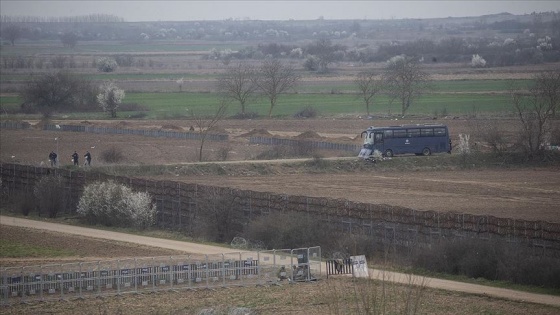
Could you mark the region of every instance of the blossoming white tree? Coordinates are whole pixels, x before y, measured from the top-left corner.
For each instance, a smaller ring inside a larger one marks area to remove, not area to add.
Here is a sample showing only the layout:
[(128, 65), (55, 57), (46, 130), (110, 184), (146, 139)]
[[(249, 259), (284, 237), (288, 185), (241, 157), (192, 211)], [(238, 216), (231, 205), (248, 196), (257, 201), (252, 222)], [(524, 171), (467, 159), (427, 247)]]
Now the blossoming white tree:
[(151, 196), (145, 192), (134, 192), (131, 188), (110, 180), (106, 182), (96, 182), (86, 186), (78, 204), (77, 213), (90, 224), (101, 224), (109, 226), (123, 226), (121, 227), (133, 226), (139, 228), (145, 228), (155, 224), (156, 212), (156, 207), (151, 201)]
[(103, 111), (109, 112), (112, 118), (116, 117), (118, 108), (125, 96), (124, 90), (119, 88), (113, 81), (105, 81), (100, 87), (101, 93), (97, 95), (97, 100), (98, 104), (102, 107)]
[(113, 58), (107, 57), (103, 57), (96, 60), (96, 65), (98, 70), (102, 72), (112, 72), (117, 69), (118, 65), (117, 61)]
[(485, 67), (486, 63), (486, 60), (481, 57), (480, 55), (476, 54), (472, 56), (471, 62), (471, 66), (475, 68), (481, 68)]

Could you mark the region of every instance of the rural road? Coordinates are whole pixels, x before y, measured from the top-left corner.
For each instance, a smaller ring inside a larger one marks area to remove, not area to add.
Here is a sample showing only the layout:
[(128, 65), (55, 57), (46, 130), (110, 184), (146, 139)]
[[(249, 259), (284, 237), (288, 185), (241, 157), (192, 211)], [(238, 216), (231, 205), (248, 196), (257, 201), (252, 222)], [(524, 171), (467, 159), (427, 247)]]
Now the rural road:
[[(228, 252), (228, 248), (178, 241), (147, 237), (116, 232), (96, 230), (96, 229), (53, 223), (4, 216), (0, 216), (0, 225), (6, 225), (44, 230), (77, 235), (94, 238), (112, 240), (182, 251), (194, 254), (218, 254)], [(525, 302), (550, 305), (560, 307), (560, 296), (545, 295), (479, 285), (432, 278), (411, 276), (405, 274), (385, 271), (374, 269), (369, 270), (370, 277), (404, 283), (424, 284), (428, 287), (438, 289), (468, 293)]]

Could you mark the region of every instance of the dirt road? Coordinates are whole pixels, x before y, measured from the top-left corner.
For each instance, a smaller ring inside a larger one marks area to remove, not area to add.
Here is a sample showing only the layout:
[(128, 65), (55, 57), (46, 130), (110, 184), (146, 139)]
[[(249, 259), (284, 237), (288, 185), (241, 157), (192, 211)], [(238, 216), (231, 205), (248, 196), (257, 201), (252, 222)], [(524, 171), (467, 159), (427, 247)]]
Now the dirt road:
[[(179, 241), (161, 239), (108, 231), (102, 231), (94, 229), (18, 218), (4, 216), (0, 216), (0, 224), (5, 225), (47, 230), (57, 232), (77, 235), (94, 238), (112, 240), (182, 251), (194, 254), (217, 254), (231, 251), (231, 248), (197, 244)], [(536, 294), (506, 289), (497, 288), (438, 279), (434, 278), (412, 277), (406, 274), (370, 269), (370, 276), (379, 279), (385, 279), (402, 283), (424, 283), (427, 287), (500, 298), (531, 303), (545, 304), (560, 307), (560, 297), (556, 296)]]

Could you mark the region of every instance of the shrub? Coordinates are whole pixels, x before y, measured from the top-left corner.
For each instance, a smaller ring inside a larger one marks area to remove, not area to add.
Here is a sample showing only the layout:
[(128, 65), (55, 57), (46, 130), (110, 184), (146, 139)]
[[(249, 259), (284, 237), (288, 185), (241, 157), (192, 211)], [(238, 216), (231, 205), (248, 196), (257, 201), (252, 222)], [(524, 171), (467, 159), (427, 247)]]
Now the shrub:
[(294, 114), (294, 117), (297, 118), (313, 118), (317, 116), (317, 112), (314, 107), (310, 106), (307, 106), (307, 107)]
[(55, 218), (60, 210), (64, 210), (65, 202), (65, 196), (64, 181), (62, 177), (58, 176), (44, 176), (36, 184), (33, 191), (37, 201), (40, 215), (45, 214), (50, 218)]
[(99, 157), (101, 161), (108, 163), (118, 163), (123, 161), (124, 160), (124, 156), (121, 150), (115, 147), (111, 147), (107, 149), (102, 151)]
[(118, 65), (117, 61), (113, 58), (106, 57), (102, 57), (102, 58), (97, 59), (95, 63), (98, 70), (102, 72), (112, 72), (117, 69)]
[(231, 118), (236, 119), (255, 119), (259, 117), (258, 113), (256, 112), (246, 112), (244, 113), (238, 113), (232, 116)]
[(516, 244), (498, 240), (490, 241), (474, 239), (466, 239), (464, 240), (443, 240), (431, 247), (418, 249), (413, 258), (413, 266), (432, 271), (467, 276), (473, 278), (484, 278), (490, 280), (499, 280), (528, 285), (538, 285), (553, 288), (560, 288), (560, 269), (557, 258), (539, 256), (535, 255), (534, 249)]
[(486, 60), (477, 54), (476, 54), (472, 56), (471, 63), (471, 67), (480, 68), (482, 68), (486, 66)]
[(231, 147), (227, 146), (228, 147), (222, 147), (217, 150), (216, 155), (217, 160), (222, 161), (226, 161), (228, 157), (230, 150), (231, 152)]
[(267, 215), (263, 215), (248, 223), (244, 231), (245, 237), (252, 240), (258, 240), (262, 242), (266, 248), (272, 249), (273, 248), (279, 249), (284, 248), (298, 248), (311, 246), (324, 245), (326, 240), (336, 238), (334, 230), (320, 223), (319, 219), (313, 216), (298, 212), (282, 213), (277, 212)]
[[(27, 216), (34, 210), (37, 208), (37, 200), (33, 197), (35, 196), (30, 196), (27, 194), (23, 192), (17, 192), (11, 199), (10, 197), (11, 204), (13, 204), (14, 209), (15, 209), (21, 213), (22, 215)], [(8, 201), (7, 198), (6, 201)]]
[(77, 212), (87, 222), (91, 224), (100, 224), (108, 226), (119, 226), (124, 227), (133, 226), (139, 228), (145, 228), (154, 224), (156, 216), (156, 209), (155, 205), (151, 203), (151, 198), (149, 194), (144, 192), (134, 192), (128, 187), (110, 180), (106, 182), (97, 182), (86, 186), (79, 202)]

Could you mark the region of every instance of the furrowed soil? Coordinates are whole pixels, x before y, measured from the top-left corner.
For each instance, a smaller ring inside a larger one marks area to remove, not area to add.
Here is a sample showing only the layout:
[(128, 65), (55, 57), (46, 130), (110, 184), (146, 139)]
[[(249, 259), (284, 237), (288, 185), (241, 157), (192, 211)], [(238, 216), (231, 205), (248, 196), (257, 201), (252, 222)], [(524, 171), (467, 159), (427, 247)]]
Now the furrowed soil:
[[(249, 144), (249, 137), (255, 135), (361, 144), (359, 133), (370, 125), (382, 126), (407, 123), (429, 123), (434, 121), (423, 119), (411, 119), (404, 121), (341, 118), (337, 119), (283, 120), (225, 120), (220, 122), (218, 132), (229, 134), (228, 142), (206, 141), (203, 154), (206, 160), (215, 161), (220, 150), (227, 150), (227, 169), (224, 163), (220, 176), (202, 171), (186, 175), (172, 170), (154, 178), (282, 194), (316, 197), (343, 198), (351, 201), (399, 206), (413, 209), (495, 216), (504, 218), (560, 222), (558, 207), (560, 203), (560, 179), (558, 166), (543, 168), (521, 168), (504, 165), (494, 168), (476, 168), (476, 160), (469, 169), (453, 168), (434, 169), (421, 166), (421, 162), (432, 157), (399, 156), (393, 159), (409, 162), (411, 171), (403, 171), (396, 168), (378, 168), (374, 165), (357, 172), (340, 171), (325, 173), (303, 173), (296, 167), (289, 167), (291, 160), (258, 161), (267, 165), (267, 172), (258, 172), (263, 167), (257, 165), (255, 159), (259, 154), (271, 150), (272, 146)], [(1, 150), (0, 160), (35, 165), (48, 165), (47, 157), (49, 152), (58, 148), (61, 165), (69, 165), (72, 153), (77, 149), (83, 164), (83, 155), (87, 149), (93, 154), (93, 168), (107, 165), (98, 159), (101, 152), (110, 148), (117, 148), (126, 156), (123, 164), (138, 165), (174, 165), (178, 171), (184, 165), (195, 163), (200, 141), (130, 135), (110, 135), (83, 133), (30, 130), (2, 130), (0, 137)], [(135, 129), (155, 129), (187, 131), (192, 121), (121, 121), (53, 122), (64, 124), (84, 124)], [(458, 143), (458, 133), (472, 134), (477, 132), (477, 126), (491, 124), (498, 125), (510, 138), (513, 131), (514, 121), (502, 118), (475, 121), (462, 119), (450, 119), (440, 122), (448, 125), (453, 143)], [(319, 156), (351, 159), (356, 156), (356, 152), (320, 151)], [(389, 165), (393, 161), (381, 161)], [(356, 163), (363, 163), (356, 158)]]

